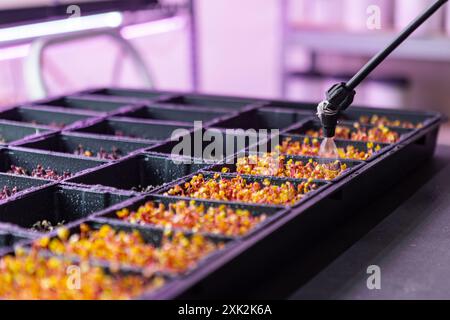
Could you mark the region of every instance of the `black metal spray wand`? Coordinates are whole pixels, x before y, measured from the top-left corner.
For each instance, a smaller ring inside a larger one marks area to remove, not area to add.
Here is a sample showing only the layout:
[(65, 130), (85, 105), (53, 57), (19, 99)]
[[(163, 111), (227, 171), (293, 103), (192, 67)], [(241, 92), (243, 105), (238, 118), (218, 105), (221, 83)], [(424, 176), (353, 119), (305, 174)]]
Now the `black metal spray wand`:
[(340, 112), (347, 109), (351, 104), (356, 93), (355, 88), (379, 65), (401, 44), (419, 27), (425, 22), (449, 0), (438, 0), (423, 13), (413, 21), (402, 31), (398, 37), (376, 55), (351, 79), (346, 83), (338, 83), (332, 86), (326, 93), (326, 99), (319, 104), (317, 110), (317, 114), (322, 124), (324, 139), (321, 148), (322, 155), (333, 156), (337, 155), (336, 147), (332, 138), (335, 136), (335, 131)]

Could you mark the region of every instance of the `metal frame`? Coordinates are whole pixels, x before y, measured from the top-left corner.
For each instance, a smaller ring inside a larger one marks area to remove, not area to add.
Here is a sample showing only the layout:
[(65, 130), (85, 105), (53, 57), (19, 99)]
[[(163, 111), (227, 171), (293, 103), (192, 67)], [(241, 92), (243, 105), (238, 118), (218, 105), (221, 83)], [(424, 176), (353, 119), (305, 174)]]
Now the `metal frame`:
[(45, 64), (44, 55), (46, 50), (56, 45), (102, 36), (107, 36), (119, 45), (122, 51), (130, 56), (144, 84), (149, 88), (153, 88), (153, 78), (143, 59), (137, 50), (125, 39), (121, 36), (120, 32), (113, 30), (104, 30), (102, 31), (90, 31), (36, 39), (31, 46), (29, 55), (25, 61), (25, 66), (23, 70), (26, 86), (30, 96), (33, 100), (42, 99), (48, 96), (49, 90), (43, 74), (43, 68)]

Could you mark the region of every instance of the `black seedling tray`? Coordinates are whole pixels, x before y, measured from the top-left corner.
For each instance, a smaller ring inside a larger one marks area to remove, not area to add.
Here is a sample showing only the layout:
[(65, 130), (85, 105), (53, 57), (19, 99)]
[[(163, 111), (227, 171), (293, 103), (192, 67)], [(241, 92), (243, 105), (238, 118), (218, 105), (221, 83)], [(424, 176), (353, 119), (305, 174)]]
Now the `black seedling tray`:
[(0, 113), (0, 119), (24, 123), (28, 123), (36, 125), (45, 126), (54, 129), (61, 129), (69, 125), (94, 117), (94, 114), (84, 111), (68, 110), (59, 112), (50, 107), (34, 107), (30, 108), (26, 107), (15, 107)]
[(106, 97), (96, 96), (82, 95), (84, 96), (79, 95), (75, 96), (64, 97), (52, 100), (43, 100), (38, 102), (32, 105), (37, 105), (54, 107), (60, 109), (86, 110), (101, 113), (109, 113), (118, 112), (126, 109), (136, 105), (135, 100), (128, 104)]
[(90, 214), (131, 198), (131, 194), (121, 193), (102, 192), (68, 185), (61, 185), (59, 184), (35, 190), (0, 205), (0, 223), (8, 223), (16, 225), (26, 230), (32, 228), (34, 224), (40, 221), (48, 221), (54, 226), (60, 224), (67, 224), (88, 217)]
[[(318, 133), (321, 128), (320, 121), (314, 120), (310, 120), (300, 125), (295, 128), (291, 128), (286, 132), (287, 134), (306, 135), (309, 130), (317, 131)], [(408, 137), (413, 131), (412, 129), (401, 128), (397, 127), (392, 127), (394, 128), (389, 128), (390, 131), (395, 132), (399, 135), (399, 141), (404, 139)], [(353, 125), (353, 123), (350, 123), (341, 121), (338, 126), (349, 128), (351, 132), (356, 132), (357, 130)], [(370, 125), (360, 125), (361, 129), (369, 130), (375, 127)]]
[(6, 149), (0, 149), (0, 172), (8, 173), (12, 165), (24, 168), (30, 173), (40, 164), (45, 169), (50, 169), (54, 170), (59, 174), (63, 174), (63, 172), (70, 172), (72, 175), (105, 163), (105, 161), (94, 159), (84, 159), (74, 156), (68, 156), (53, 155), (43, 151), (33, 150), (18, 148), (10, 148)]
[(47, 128), (40, 126), (36, 126), (16, 123), (3, 120), (0, 120), (0, 145), (6, 145), (11, 144), (22, 139), (40, 135), (50, 132)]
[(101, 119), (93, 123), (88, 124), (83, 127), (75, 129), (72, 131), (107, 136), (111, 136), (152, 141), (165, 140), (171, 137), (172, 133), (177, 129), (183, 129), (187, 130), (191, 129), (191, 126), (181, 123), (162, 123), (157, 121), (132, 119), (118, 118), (111, 118), (104, 120)]
[[(76, 151), (79, 151), (81, 146), (84, 151), (89, 151), (91, 155), (83, 153), (77, 155), (84, 158), (99, 158), (98, 153), (102, 150), (111, 154), (115, 150), (114, 154), (119, 158), (123, 157), (140, 149), (148, 148), (151, 144), (129, 140), (131, 141), (127, 141), (123, 139), (111, 138), (107, 139), (93, 136), (85, 136), (82, 134), (70, 133), (66, 132), (51, 135), (47, 137), (43, 137), (21, 143), (15, 145), (25, 148), (36, 149), (50, 151), (55, 154), (58, 153), (74, 155)], [(108, 161), (117, 159), (107, 158)]]
[[(285, 138), (302, 141), (308, 128), (317, 127), (316, 104), (204, 95), (174, 92), (116, 89), (89, 90), (73, 96), (50, 99), (12, 109), (21, 114), (7, 116), (9, 121), (35, 121), (49, 124), (52, 119), (60, 119), (68, 125), (63, 132), (41, 132), (38, 137), (24, 138), (14, 142), (18, 147), (0, 147), (0, 172), (8, 171), (11, 165), (23, 166), (30, 171), (40, 164), (58, 171), (69, 171), (75, 175), (61, 183), (38, 179), (33, 179), (0, 173), (0, 181), (9, 186), (17, 185), (21, 191), (0, 203), (0, 230), (17, 236), (18, 230), (29, 237), (26, 229), (39, 220), (49, 220), (53, 225), (64, 220), (73, 231), (82, 221), (96, 224), (107, 223), (124, 230), (137, 229), (145, 233), (146, 240), (158, 242), (167, 230), (153, 226), (132, 225), (116, 219), (115, 212), (123, 207), (135, 208), (148, 200), (168, 202), (193, 198), (162, 195), (172, 187), (184, 183), (200, 172), (208, 179), (218, 174), (223, 177), (234, 177), (235, 166), (233, 160), (250, 152), (269, 151)], [(142, 298), (243, 298), (281, 265), (289, 263), (293, 256), (300, 256), (314, 245), (316, 241), (356, 214), (365, 215), (364, 207), (410, 173), (420, 164), (433, 155), (442, 115), (430, 112), (416, 112), (350, 107), (341, 118), (340, 124), (350, 126), (362, 116), (385, 116), (392, 120), (410, 121), (417, 126), (413, 129), (389, 128), (401, 134), (401, 140), (391, 144), (373, 143), (381, 148), (365, 161), (340, 160), (348, 164), (349, 170), (333, 181), (313, 180), (320, 187), (306, 194), (301, 200), (291, 206), (280, 206), (199, 199), (194, 200), (209, 206), (226, 205), (238, 208), (248, 208), (254, 214), (266, 213), (271, 216), (244, 237), (207, 236), (227, 243), (226, 247), (200, 262), (196, 269), (171, 279), (167, 286), (155, 293), (143, 294)], [(121, 159), (108, 162), (66, 154), (81, 142), (91, 148), (109, 147), (117, 143), (128, 155)], [(295, 185), (305, 180), (255, 176), (243, 176), (248, 182), (270, 180), (275, 185), (289, 181)], [(365, 142), (336, 139), (337, 146), (342, 148), (351, 145), (363, 151), (369, 148)], [(316, 160), (320, 162), (335, 161), (315, 156), (296, 156), (292, 159)], [(268, 136), (248, 129), (278, 129), (279, 133)], [(145, 193), (139, 193), (130, 189), (150, 184), (156, 187)], [(203, 129), (194, 128), (191, 120), (204, 120)], [(0, 256), (16, 241), (5, 240), (5, 249), (0, 249)], [(171, 138), (174, 129), (182, 129), (177, 137)], [(230, 168), (230, 173), (220, 173), (222, 166)], [(114, 136), (119, 131), (132, 138)], [(42, 233), (34, 233), (32, 237), (40, 237)], [(70, 117), (75, 114), (86, 118)]]
[[(223, 168), (227, 168), (229, 170), (227, 173), (237, 174), (237, 160), (245, 156), (252, 155), (258, 155), (262, 156), (264, 154), (258, 153), (244, 153), (239, 155), (233, 159), (232, 163), (214, 165), (206, 169), (206, 171), (217, 172), (221, 173)], [(305, 156), (294, 156), (284, 155), (285, 159), (285, 163), (290, 160), (303, 162), (305, 164), (311, 160), (320, 164), (325, 164), (332, 163), (336, 162), (336, 159), (332, 159), (319, 157)], [(335, 182), (343, 178), (363, 166), (363, 162), (354, 160), (340, 159), (339, 162), (346, 165), (347, 169), (343, 172), (336, 178), (331, 180)], [(269, 175), (258, 175), (264, 177), (269, 178), (274, 177)], [(274, 156), (275, 158), (281, 155), (275, 153)]]
[(122, 160), (68, 180), (73, 183), (89, 185), (101, 185), (126, 190), (130, 190), (138, 192), (148, 192), (154, 189), (204, 168), (207, 164), (197, 163), (186, 163), (186, 164), (174, 162), (170, 157), (147, 154), (139, 154)]
[(186, 107), (182, 107), (166, 105), (154, 104), (154, 105), (142, 107), (119, 116), (124, 117), (143, 119), (178, 122), (183, 122), (192, 124), (195, 121), (201, 121), (206, 122), (218, 118), (227, 114), (227, 112), (211, 110), (205, 110), (204, 108)]
[[(209, 237), (230, 238), (235, 239), (248, 237), (273, 221), (277, 216), (286, 213), (282, 206), (270, 206), (272, 207), (254, 205), (250, 204), (232, 203), (214, 200), (202, 200), (198, 199), (194, 201), (196, 205), (204, 205), (206, 211), (210, 207), (215, 207), (224, 206), (236, 210), (238, 209), (247, 210), (254, 216), (259, 216), (264, 214), (268, 217), (243, 236), (227, 236), (220, 234), (212, 234), (202, 233)], [(134, 198), (99, 212), (93, 215), (93, 219), (100, 222), (102, 221), (106, 222), (111, 219), (116, 220), (120, 223), (127, 225), (128, 223), (124, 222), (118, 218), (116, 212), (124, 208), (126, 208), (132, 211), (137, 209), (141, 206), (150, 201), (157, 204), (162, 203), (167, 206), (172, 203), (183, 201), (187, 203), (191, 201), (181, 197), (177, 197), (157, 195), (147, 195), (143, 197)], [(161, 229), (157, 226), (148, 224), (145, 225), (139, 224), (140, 229)], [(192, 230), (180, 229), (174, 228), (173, 231), (192, 232)]]

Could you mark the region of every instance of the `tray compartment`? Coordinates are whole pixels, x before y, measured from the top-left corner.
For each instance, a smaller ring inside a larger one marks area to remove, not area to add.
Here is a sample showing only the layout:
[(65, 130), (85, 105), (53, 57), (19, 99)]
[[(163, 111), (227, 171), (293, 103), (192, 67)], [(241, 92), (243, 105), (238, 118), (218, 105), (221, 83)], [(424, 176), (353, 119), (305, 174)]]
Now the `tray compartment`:
[(189, 163), (176, 163), (170, 157), (159, 156), (148, 154), (139, 154), (109, 165), (68, 180), (74, 183), (89, 185), (99, 185), (126, 190), (131, 190), (139, 192), (148, 192), (165, 184), (190, 174), (206, 167), (206, 164), (198, 163), (194, 163), (190, 159)]
[(270, 109), (284, 110), (289, 111), (306, 113), (312, 116), (316, 116), (317, 110), (317, 104), (305, 102), (292, 102), (281, 100), (274, 100), (266, 102), (262, 108), (263, 110), (267, 109), (272, 110)]
[(94, 191), (86, 188), (81, 188), (65, 185), (54, 185), (46, 188), (39, 189), (24, 195), (14, 201), (7, 202), (0, 206), (0, 222), (13, 224), (28, 230), (37, 222), (48, 221), (54, 226), (61, 224), (67, 224), (87, 217), (94, 212), (99, 211), (117, 203), (122, 202), (130, 198), (131, 194)]
[(303, 114), (298, 112), (294, 112), (282, 110), (276, 110), (270, 109), (268, 110), (260, 109), (248, 111), (229, 119), (216, 123), (214, 127), (230, 129), (240, 128), (245, 130), (252, 129), (258, 130), (263, 129), (276, 129), (283, 130), (297, 123), (298, 122), (310, 117), (310, 115)]
[[(341, 121), (350, 122), (361, 122), (362, 124), (366, 124), (360, 121), (362, 117), (368, 117), (369, 121), (372, 116), (386, 117), (389, 121), (395, 120), (399, 120), (402, 122), (407, 122), (413, 124), (412, 128), (417, 127), (421, 124), (423, 126), (428, 124), (439, 119), (439, 117), (436, 113), (414, 112), (409, 111), (389, 110), (383, 110), (371, 108), (352, 108), (345, 111), (341, 114), (340, 119)], [(395, 125), (391, 124), (386, 124), (386, 126), (395, 127)], [(401, 125), (400, 127), (410, 127)]]
[[(302, 135), (306, 135), (314, 137), (324, 137), (319, 133), (322, 127), (320, 122), (315, 120), (310, 120), (305, 123), (301, 125), (297, 128), (293, 128), (287, 131), (286, 134)], [(395, 127), (391, 128), (387, 127), (390, 131), (397, 133), (399, 138), (397, 141), (391, 143), (399, 142), (400, 141), (411, 135), (414, 130), (410, 129)], [(359, 131), (352, 124), (346, 123), (339, 123), (338, 127), (344, 128), (349, 130), (350, 134)], [(360, 125), (360, 128), (367, 131), (373, 128), (376, 128), (376, 126)], [(358, 140), (348, 139), (351, 137), (343, 137), (339, 139), (343, 139), (357, 141), (362, 141)], [(309, 134), (309, 130), (313, 132), (313, 134)], [(381, 142), (379, 141), (373, 141), (376, 142)], [(388, 143), (387, 141), (383, 143)]]
[(237, 111), (241, 110), (258, 101), (258, 100), (247, 99), (227, 97), (212, 96), (189, 94), (172, 97), (160, 102), (164, 104), (181, 106), (200, 107), (211, 110), (211, 109), (220, 110), (232, 110)]
[[(309, 182), (316, 185), (316, 188), (304, 194), (301, 199), (293, 203), (287, 202), (280, 204), (246, 201), (232, 200), (224, 202), (231, 203), (236, 203), (258, 205), (263, 205), (267, 207), (278, 207), (282, 206), (289, 207), (295, 206), (305, 201), (330, 185), (330, 183), (322, 180), (313, 180)], [(255, 176), (208, 172), (206, 171), (201, 173), (206, 181), (212, 179), (216, 180), (224, 178), (225, 179), (232, 179), (241, 176), (248, 184), (251, 183), (258, 182), (263, 189), (264, 183), (267, 178)], [(197, 174), (192, 174), (192, 175), (177, 181), (163, 188), (156, 190), (157, 194), (168, 196), (175, 196), (180, 198), (191, 199), (216, 200), (209, 198), (201, 198), (188, 195), (174, 194), (169, 194), (169, 190), (177, 186), (181, 186), (184, 191), (183, 187), (185, 183), (190, 181)], [(295, 188), (300, 184), (307, 181), (307, 179), (296, 179), (272, 178), (270, 180), (272, 186), (279, 186), (288, 182), (292, 184)]]
[[(314, 140), (318, 141), (317, 142), (317, 148), (314, 150), (318, 151), (318, 147), (321, 143), (323, 139), (321, 138), (312, 138), (307, 136), (297, 135), (284, 134), (274, 139), (269, 143), (267, 145), (269, 149), (267, 150), (277, 151), (277, 143), (282, 144), (286, 139), (290, 139), (290, 141), (295, 142), (303, 143), (306, 137), (308, 142), (307, 145), (314, 146)], [(352, 146), (362, 152), (368, 152), (369, 148), (368, 143), (364, 142), (347, 140), (335, 139), (335, 142), (338, 149), (342, 149), (346, 150), (347, 146)], [(359, 159), (348, 159), (351, 160), (366, 161), (370, 161), (387, 151), (395, 145), (384, 144), (382, 143), (373, 143), (373, 148), (379, 147), (378, 151), (374, 150), (373, 154), (365, 160)], [(319, 156), (315, 153), (313, 154), (301, 154), (304, 156)], [(281, 154), (288, 154), (283, 150), (279, 150)], [(292, 155), (298, 155), (296, 154), (289, 154)]]
[[(132, 295), (128, 298), (137, 300), (146, 299), (152, 300), (169, 290), (170, 290), (172, 279), (166, 276), (157, 274), (151, 275), (143, 275), (141, 270), (135, 270), (113, 269), (109, 264), (95, 261), (91, 261), (89, 265), (90, 268), (100, 268), (102, 276), (109, 277), (114, 281), (122, 279), (125, 277), (132, 277), (139, 281), (137, 286), (142, 286), (142, 289), (138, 295)], [(80, 267), (81, 261), (80, 259), (57, 256), (41, 250), (36, 254), (40, 258), (44, 259), (40, 261), (46, 261), (50, 258), (55, 258), (63, 262), (63, 267), (64, 273), (69, 266), (76, 266)], [(3, 249), (0, 248), (0, 259), (6, 256), (14, 257), (16, 253), (13, 247), (6, 247)], [(25, 254), (35, 254), (37, 251), (27, 247), (22, 248)], [(91, 285), (91, 282), (87, 281), (90, 278), (82, 278), (86, 280), (83, 285)], [(34, 296), (36, 297), (29, 297), (29, 299), (39, 299), (44, 297)], [(90, 274), (92, 269), (84, 271), (87, 273), (85, 274)], [(103, 286), (104, 290), (109, 290), (110, 287)]]
[[(160, 248), (165, 237), (172, 239), (175, 234), (178, 233), (182, 234), (189, 240), (194, 234), (187, 232), (172, 232), (171, 234), (167, 234), (164, 230), (153, 228), (143, 228), (139, 226), (129, 225), (110, 219), (103, 219), (97, 220), (94, 219), (82, 222), (88, 225), (92, 231), (98, 231), (101, 227), (107, 225), (117, 232), (122, 231), (129, 233), (138, 231), (145, 243), (156, 248)], [(163, 267), (159, 270), (154, 270), (155, 274), (163, 275), (172, 278), (176, 275), (185, 275), (193, 271), (211, 259), (223, 250), (223, 246), (230, 242), (230, 240), (222, 237), (209, 235), (207, 236), (202, 236), (210, 243), (217, 245), (216, 249), (204, 255), (194, 263), (195, 264), (183, 270), (170, 270)], [(118, 267), (122, 270), (127, 270), (133, 272), (144, 272), (144, 266), (133, 265), (131, 262), (121, 262)], [(89, 260), (95, 264), (109, 266), (112, 261), (91, 256)], [(80, 224), (69, 226), (69, 235), (78, 234), (80, 233)], [(58, 236), (53, 232), (48, 235), (53, 238)], [(66, 255), (71, 258), (76, 259), (79, 258), (74, 255)], [(42, 249), (44, 253), (50, 254), (50, 250)]]
[(47, 128), (41, 126), (25, 125), (7, 121), (3, 120), (0, 120), (0, 145), (5, 145), (13, 143), (13, 142), (21, 140), (25, 138), (29, 138), (50, 132)]
[(61, 129), (68, 125), (91, 118), (94, 114), (83, 112), (79, 112), (72, 110), (68, 110), (65, 112), (56, 111), (54, 108), (38, 107), (29, 108), (25, 107), (17, 107), (1, 112), (0, 115), (0, 119), (3, 119), (11, 121), (27, 123), (38, 125), (47, 126), (53, 129)]
[(38, 237), (38, 235), (32, 232), (25, 231), (18, 227), (14, 225), (5, 223), (0, 223), (0, 260), (3, 255), (9, 254), (10, 252), (14, 252), (14, 248), (17, 246), (21, 246), (21, 247), (25, 246)]
[[(165, 205), (167, 210), (168, 205), (182, 201), (189, 205), (190, 201), (182, 198), (157, 195), (149, 195), (136, 199), (132, 199), (128, 201), (107, 209), (95, 215), (95, 221), (107, 221), (110, 219), (115, 220), (126, 225), (138, 225), (142, 228), (147, 228), (168, 229), (160, 224), (149, 224), (131, 223), (121, 219), (118, 217), (117, 212), (125, 208), (131, 211), (137, 210), (140, 206), (144, 205), (148, 202), (153, 202), (157, 206), (161, 203)], [(282, 215), (287, 211), (283, 208), (272, 207), (247, 204), (239, 204), (220, 201), (208, 200), (195, 200), (195, 205), (204, 205), (205, 211), (211, 207), (216, 208), (222, 206), (236, 210), (248, 210), (253, 217), (257, 217), (262, 215), (266, 215), (266, 218), (257, 224), (245, 234), (239, 235), (234, 235), (219, 233), (214, 233), (215, 236), (221, 236), (235, 238), (248, 237), (273, 221), (278, 215)], [(194, 232), (194, 231), (188, 228), (177, 228), (169, 227), (173, 230), (187, 232)], [(209, 235), (213, 234), (200, 230), (196, 230), (195, 232)]]
[(134, 98), (147, 100), (152, 101), (165, 97), (169, 95), (173, 95), (173, 93), (157, 91), (146, 90), (132, 89), (110, 88), (104, 88), (102, 89), (95, 90), (88, 92), (92, 95), (110, 96), (115, 97)]
[(219, 163), (228, 158), (233, 157), (233, 155), (251, 146), (255, 146), (259, 144), (263, 145), (263, 143), (269, 139), (269, 135), (262, 135), (251, 131), (235, 130), (226, 130), (215, 128), (203, 129), (201, 130), (195, 130), (190, 133), (152, 147), (148, 148), (148, 152), (159, 154), (170, 155), (174, 157), (183, 156), (181, 157), (200, 159), (207, 163)]
[(139, 109), (122, 114), (121, 117), (125, 117), (145, 119), (167, 121), (171, 121), (191, 123), (195, 121), (202, 121), (207, 122), (212, 120), (223, 116), (228, 113), (225, 112), (196, 108), (174, 107), (155, 104), (156, 105), (147, 106), (139, 108)]
[(18, 148), (12, 148), (8, 149), (0, 149), (0, 172), (8, 173), (11, 169), (11, 166), (23, 167), (29, 174), (39, 165), (45, 169), (49, 168), (57, 172), (58, 175), (62, 175), (65, 171), (73, 175), (77, 173), (102, 164), (106, 162), (95, 159), (82, 159), (75, 156), (66, 156), (52, 155), (45, 152), (34, 151)]
[(54, 100), (40, 101), (38, 105), (60, 108), (61, 109), (87, 110), (99, 113), (110, 113), (125, 108), (129, 107), (134, 103), (127, 104), (123, 102), (116, 101), (109, 99), (106, 97), (103, 98), (99, 97), (90, 97), (87, 95), (83, 96), (72, 96), (59, 98)]
[[(263, 153), (247, 153), (239, 155), (233, 159), (232, 163), (214, 165), (206, 169), (206, 171), (217, 172), (223, 172), (222, 170), (225, 168), (229, 171), (226, 173), (237, 174), (237, 163), (238, 159), (251, 155), (260, 157), (264, 157), (266, 155)], [(319, 164), (331, 164), (337, 161), (333, 159), (319, 157), (297, 156), (293, 156), (283, 155), (285, 158), (284, 164), (291, 160), (295, 162), (300, 161), (306, 164), (310, 161), (316, 162)], [(339, 174), (336, 178), (329, 180), (334, 182), (341, 179), (356, 170), (363, 166), (363, 161), (340, 159), (339, 162), (346, 165), (347, 169)], [(250, 175), (253, 176), (258, 176), (270, 178), (276, 176), (268, 174), (266, 175)], [(279, 154), (273, 154), (274, 160), (281, 155)], [(292, 177), (288, 179), (297, 179)]]
[[(2, 193), (0, 197), (0, 203), (5, 201), (13, 196), (17, 196), (23, 192), (24, 190), (28, 190), (36, 188), (41, 187), (50, 183), (49, 181), (21, 176), (14, 176), (7, 174), (0, 173), (0, 190)], [(5, 187), (8, 192), (9, 196), (4, 196)], [(11, 192), (15, 189), (15, 193)]]
[(79, 132), (107, 136), (111, 136), (152, 141), (164, 140), (170, 138), (174, 131), (178, 129), (184, 129), (189, 130), (191, 126), (184, 124), (169, 124), (153, 123), (150, 121), (133, 119), (115, 118), (110, 118), (102, 121), (98, 121), (81, 128), (75, 129), (74, 132)]
[(3, 251), (9, 250), (17, 244), (21, 244), (22, 243), (27, 242), (36, 238), (31, 233), (23, 232), (18, 230), (13, 227), (6, 225), (0, 225), (0, 253)]
[[(140, 149), (144, 149), (152, 144), (133, 141), (127, 141), (111, 138), (107, 139), (90, 136), (77, 135), (73, 133), (63, 133), (61, 134), (56, 134), (46, 137), (33, 140), (35, 141), (26, 142), (20, 145), (20, 147), (50, 151), (56, 153), (72, 154), (86, 158), (99, 158), (107, 160), (116, 160)], [(109, 154), (107, 157), (97, 155), (103, 150)], [(90, 156), (86, 151), (90, 152)], [(81, 155), (79, 153), (81, 149)]]

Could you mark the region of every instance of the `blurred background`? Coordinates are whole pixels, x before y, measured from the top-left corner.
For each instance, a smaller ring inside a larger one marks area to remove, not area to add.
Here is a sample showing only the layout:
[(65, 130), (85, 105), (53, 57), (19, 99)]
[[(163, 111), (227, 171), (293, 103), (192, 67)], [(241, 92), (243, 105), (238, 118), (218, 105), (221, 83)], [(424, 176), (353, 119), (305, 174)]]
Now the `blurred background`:
[[(122, 87), (153, 88), (163, 90), (192, 91), (229, 95), (249, 96), (318, 102), (332, 83), (348, 80), (367, 60), (392, 39), (395, 34), (434, 1), (430, 0), (164, 0), (77, 0), (0, 0), (0, 108), (32, 100), (94, 87)], [(450, 6), (446, 5), (434, 18), (425, 25), (358, 89), (355, 104), (388, 108), (435, 110), (450, 115), (450, 98), (448, 86), (450, 82)], [(450, 144), (450, 127), (444, 125), (439, 142)]]

